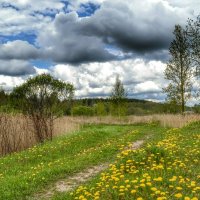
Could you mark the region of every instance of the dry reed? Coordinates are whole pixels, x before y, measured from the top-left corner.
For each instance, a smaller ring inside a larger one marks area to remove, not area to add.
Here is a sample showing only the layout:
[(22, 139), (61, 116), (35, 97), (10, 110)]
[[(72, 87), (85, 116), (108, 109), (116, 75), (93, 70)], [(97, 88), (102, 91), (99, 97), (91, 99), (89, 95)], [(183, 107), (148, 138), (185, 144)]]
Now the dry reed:
[(109, 116), (101, 117), (73, 117), (72, 120), (73, 121), (79, 124), (125, 124), (147, 123), (158, 121), (160, 122), (161, 126), (165, 127), (180, 128), (193, 121), (200, 121), (200, 115), (196, 114), (181, 115), (165, 114), (157, 114), (153, 115), (139, 116), (130, 115), (132, 116), (118, 117)]
[[(37, 142), (36, 134), (33, 132), (35, 131), (33, 125), (32, 121), (27, 117), (23, 115), (0, 114), (0, 155), (5, 155), (14, 152), (20, 151), (28, 148), (34, 146)], [(69, 118), (69, 119), (65, 117), (66, 118), (62, 118), (55, 120), (54, 129), (54, 136), (59, 136), (59, 135), (68, 133), (79, 129), (80, 125), (76, 123)]]
[[(129, 124), (144, 123), (148, 123), (156, 121), (159, 121), (162, 126), (167, 127), (174, 127), (178, 128), (182, 127), (188, 123), (194, 121), (200, 121), (200, 115), (196, 115), (192, 114), (183, 116), (181, 115), (172, 115), (168, 114), (166, 115), (161, 115), (137, 116), (115, 117), (111, 116), (99, 117), (63, 117), (56, 120), (54, 126), (54, 137), (64, 134), (67, 134), (74, 131), (79, 130), (82, 125), (87, 124)], [(0, 114), (0, 155), (4, 155), (10, 153), (23, 150), (27, 148), (31, 147), (37, 143), (37, 141), (35, 137), (33, 125), (29, 118), (22, 115), (16, 115)]]

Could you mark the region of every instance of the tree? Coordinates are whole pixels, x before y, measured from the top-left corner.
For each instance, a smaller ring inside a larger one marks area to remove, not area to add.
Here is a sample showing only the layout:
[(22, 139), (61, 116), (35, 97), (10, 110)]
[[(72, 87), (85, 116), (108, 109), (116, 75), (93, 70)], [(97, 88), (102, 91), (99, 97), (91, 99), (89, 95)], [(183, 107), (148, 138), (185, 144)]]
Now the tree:
[[(191, 19), (188, 20), (188, 24), (186, 28), (188, 40), (189, 40), (190, 49), (190, 53), (192, 64), (195, 70), (195, 76), (197, 81), (199, 80), (200, 76), (200, 14), (195, 21)], [(197, 96), (195, 97), (199, 97), (200, 95), (200, 90), (197, 90), (196, 92)]]
[(11, 106), (9, 100), (9, 93), (8, 95), (2, 87), (0, 87), (0, 112), (2, 112), (7, 113), (12, 112), (14, 111)]
[(53, 128), (54, 120), (61, 115), (67, 102), (69, 102), (73, 97), (74, 92), (74, 88), (71, 84), (55, 79), (49, 74), (43, 74), (29, 79), (23, 84), (15, 88), (11, 94), (12, 101), (17, 108), (21, 110), (24, 114), (29, 116), (33, 123), (35, 131), (36, 140), (39, 142), (43, 142), (47, 139), (52, 139), (53, 132)]
[(175, 39), (173, 40), (169, 49), (169, 51), (171, 55), (171, 59), (168, 63), (164, 73), (166, 79), (170, 81), (169, 85), (165, 88), (163, 90), (167, 95), (167, 100), (181, 106), (181, 112), (184, 113), (187, 100), (190, 98), (191, 94), (191, 89), (192, 85), (191, 82), (192, 74), (192, 70), (190, 56), (189, 43), (187, 37), (186, 31), (179, 25), (176, 25), (173, 34), (174, 32)]
[(123, 84), (119, 78), (119, 74), (118, 76), (117, 74), (115, 83), (112, 90), (112, 93), (110, 98), (112, 103), (112, 105), (111, 111), (114, 115), (115, 114), (119, 116), (127, 114), (126, 113), (127, 107), (126, 105), (127, 95), (125, 90)]
[(197, 74), (195, 75), (200, 76), (200, 14), (195, 21), (191, 19), (188, 20), (188, 24), (186, 28), (188, 40), (189, 40), (189, 45), (190, 47), (191, 59), (194, 67), (195, 65)]
[(101, 101), (99, 101), (95, 106), (97, 116), (105, 116), (106, 114), (106, 109), (104, 103)]
[(7, 98), (8, 100), (8, 95), (7, 95), (2, 87), (0, 87), (0, 106), (6, 103)]

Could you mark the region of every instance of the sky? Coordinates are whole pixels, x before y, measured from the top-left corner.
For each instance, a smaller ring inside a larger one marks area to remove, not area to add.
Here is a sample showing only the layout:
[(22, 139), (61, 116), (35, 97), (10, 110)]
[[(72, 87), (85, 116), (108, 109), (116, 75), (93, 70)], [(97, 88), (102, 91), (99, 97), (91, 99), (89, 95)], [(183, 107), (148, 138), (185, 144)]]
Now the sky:
[(164, 78), (164, 72), (167, 62), (170, 58), (168, 51), (170, 44), (173, 39), (173, 32), (175, 24), (186, 25), (188, 18), (195, 19), (200, 12), (200, 0), (86, 0), (0, 0), (0, 86), (7, 90), (12, 90), (12, 88), (24, 82), (27, 78), (35, 76), (42, 73), (49, 73), (55, 77), (64, 81), (72, 83), (76, 89), (75, 95), (77, 98), (92, 97), (106, 97), (110, 95), (116, 76), (119, 75), (130, 98), (146, 99), (161, 102), (166, 98), (161, 89), (169, 83)]

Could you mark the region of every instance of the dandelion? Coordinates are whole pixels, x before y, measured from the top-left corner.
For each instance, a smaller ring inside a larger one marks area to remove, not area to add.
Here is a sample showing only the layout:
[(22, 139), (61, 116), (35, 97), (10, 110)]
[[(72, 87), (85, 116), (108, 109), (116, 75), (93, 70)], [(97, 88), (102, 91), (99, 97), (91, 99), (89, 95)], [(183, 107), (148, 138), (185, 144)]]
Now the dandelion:
[(180, 193), (178, 193), (174, 195), (176, 198), (182, 198), (183, 195)]
[(190, 200), (190, 197), (184, 197), (184, 200)]
[(182, 190), (182, 187), (176, 187), (177, 190)]
[(134, 194), (138, 191), (135, 190), (131, 190), (131, 194)]
[(153, 187), (150, 189), (153, 191), (157, 191), (157, 188)]

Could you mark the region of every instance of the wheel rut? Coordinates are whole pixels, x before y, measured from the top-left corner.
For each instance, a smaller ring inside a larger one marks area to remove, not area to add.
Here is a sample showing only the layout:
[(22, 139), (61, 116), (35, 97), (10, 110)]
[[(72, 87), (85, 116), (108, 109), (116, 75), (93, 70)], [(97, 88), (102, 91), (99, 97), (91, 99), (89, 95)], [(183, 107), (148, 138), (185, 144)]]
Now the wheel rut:
[[(104, 170), (108, 169), (109, 165), (109, 163), (105, 163), (103, 164), (91, 167), (73, 175), (66, 178), (60, 180), (56, 182), (49, 188), (37, 194), (32, 198), (29, 200), (44, 200), (51, 199), (57, 191), (58, 192), (68, 192), (73, 190), (80, 185), (88, 181)], [(145, 140), (138, 140), (134, 142), (128, 147), (126, 149), (134, 150), (138, 149), (144, 144)], [(150, 138), (148, 137), (144, 138), (146, 139)]]

